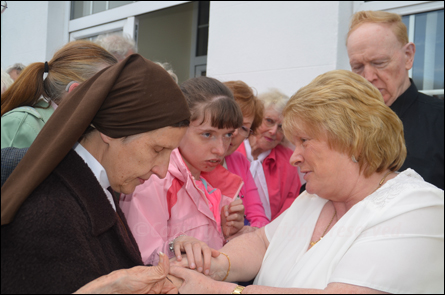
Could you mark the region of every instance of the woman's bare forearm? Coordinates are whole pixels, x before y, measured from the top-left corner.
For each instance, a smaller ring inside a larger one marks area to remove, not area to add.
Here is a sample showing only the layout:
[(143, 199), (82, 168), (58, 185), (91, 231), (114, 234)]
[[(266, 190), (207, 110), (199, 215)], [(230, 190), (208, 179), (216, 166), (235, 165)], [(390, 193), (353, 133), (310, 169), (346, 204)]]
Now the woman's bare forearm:
[[(225, 281), (248, 281), (254, 278), (259, 271), (265, 254), (269, 243), (264, 232), (264, 227), (253, 232), (242, 235), (232, 240), (221, 249), (219, 251), (228, 255), (231, 263), (229, 274)], [(225, 265), (227, 270), (228, 265)]]

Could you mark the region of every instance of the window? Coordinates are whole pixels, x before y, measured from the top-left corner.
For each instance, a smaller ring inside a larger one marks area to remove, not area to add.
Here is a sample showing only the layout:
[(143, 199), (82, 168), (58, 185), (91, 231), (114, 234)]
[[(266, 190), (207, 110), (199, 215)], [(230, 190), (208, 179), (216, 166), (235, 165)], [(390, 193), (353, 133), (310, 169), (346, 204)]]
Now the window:
[(71, 1), (71, 20), (86, 16), (104, 11), (132, 3), (136, 2), (138, 1)]
[(410, 39), (416, 46), (416, 50), (413, 68), (411, 71), (411, 76), (418, 89), (434, 95), (438, 94), (437, 90), (442, 89), (442, 98), (443, 100), (444, 78), (444, 10), (439, 10), (435, 11), (427, 12), (403, 16), (403, 21), (407, 27), (410, 34)]
[(210, 1), (194, 1), (194, 18), (192, 28), (192, 52), (190, 68), (190, 77), (206, 76), (207, 59), (207, 55), (209, 32)]
[(207, 54), (208, 41), (209, 21), (209, 13), (210, 1), (198, 1), (199, 3), (198, 16), (199, 14), (198, 20), (197, 35), (196, 56), (206, 56)]

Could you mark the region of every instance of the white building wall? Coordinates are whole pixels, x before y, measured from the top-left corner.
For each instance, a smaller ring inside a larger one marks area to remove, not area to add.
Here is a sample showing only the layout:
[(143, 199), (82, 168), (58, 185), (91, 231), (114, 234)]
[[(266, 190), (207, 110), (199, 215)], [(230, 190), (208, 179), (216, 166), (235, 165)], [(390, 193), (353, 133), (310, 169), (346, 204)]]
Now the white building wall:
[(8, 7), (1, 16), (1, 67), (4, 69), (13, 64), (19, 62), (25, 65), (35, 62), (42, 62), (50, 60), (55, 52), (68, 41), (68, 31), (67, 27), (69, 16), (66, 11), (68, 1), (7, 1)]
[(352, 14), (352, 1), (341, 2), (337, 1), (330, 2), (256, 1), (218, 2), (212, 1), (210, 7), (209, 39), (207, 69), (207, 75), (224, 81), (233, 80), (242, 80), (255, 89), (260, 93), (271, 87), (277, 88), (289, 96), (320, 74), (338, 68), (350, 69), (344, 40), (348, 29), (349, 18)]
[[(241, 79), (261, 93), (271, 87), (277, 88), (290, 96), (321, 73), (339, 68), (349, 69), (348, 59), (345, 46), (345, 39), (352, 10), (352, 1), (303, 2), (286, 1), (221, 1), (212, 1), (210, 7), (209, 41), (207, 63), (207, 75), (224, 81)], [(33, 62), (50, 60), (57, 49), (68, 42), (69, 1), (9, 1), (7, 10), (2, 14), (1, 39), (1, 64), (4, 69), (13, 63), (20, 62), (26, 65)], [(138, 2), (133, 5), (144, 5)]]

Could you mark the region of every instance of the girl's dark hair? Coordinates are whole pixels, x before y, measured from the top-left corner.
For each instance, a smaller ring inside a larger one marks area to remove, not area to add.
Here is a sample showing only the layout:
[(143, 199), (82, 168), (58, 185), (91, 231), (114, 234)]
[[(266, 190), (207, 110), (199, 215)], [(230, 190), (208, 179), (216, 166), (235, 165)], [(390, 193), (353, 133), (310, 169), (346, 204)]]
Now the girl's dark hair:
[(201, 77), (192, 78), (182, 83), (180, 87), (187, 101), (191, 114), (190, 122), (202, 117), (201, 125), (206, 121), (206, 116), (210, 114), (211, 120), (211, 126), (219, 129), (232, 128), (236, 129), (242, 126), (243, 120), (241, 109), (236, 102), (230, 89), (221, 82), (213, 78), (201, 76)]

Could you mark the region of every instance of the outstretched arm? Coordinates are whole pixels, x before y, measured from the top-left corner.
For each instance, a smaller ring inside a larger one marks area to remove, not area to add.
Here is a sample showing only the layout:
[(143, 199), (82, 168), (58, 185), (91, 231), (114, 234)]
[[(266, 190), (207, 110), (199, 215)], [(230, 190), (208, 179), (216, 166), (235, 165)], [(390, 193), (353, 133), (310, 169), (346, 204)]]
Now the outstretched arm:
[[(172, 266), (170, 272), (174, 276), (180, 278), (175, 284), (181, 294), (231, 294), (238, 285), (234, 283), (221, 282), (215, 281), (195, 271), (175, 266)], [(324, 289), (285, 288), (269, 287), (268, 286), (252, 285), (247, 286), (242, 292), (242, 294), (386, 294), (386, 293), (373, 289), (365, 287), (341, 283), (331, 283)]]
[[(218, 251), (228, 255), (230, 260), (230, 271), (229, 268), (229, 261), (225, 255), (220, 255), (216, 258), (212, 258), (210, 272), (209, 276), (215, 280), (222, 280), (228, 275), (225, 281), (248, 281), (254, 278), (259, 271), (269, 243), (265, 234), (264, 227), (253, 232), (242, 235), (233, 239)], [(189, 268), (187, 259), (184, 255), (181, 261), (172, 261), (173, 265)]]

